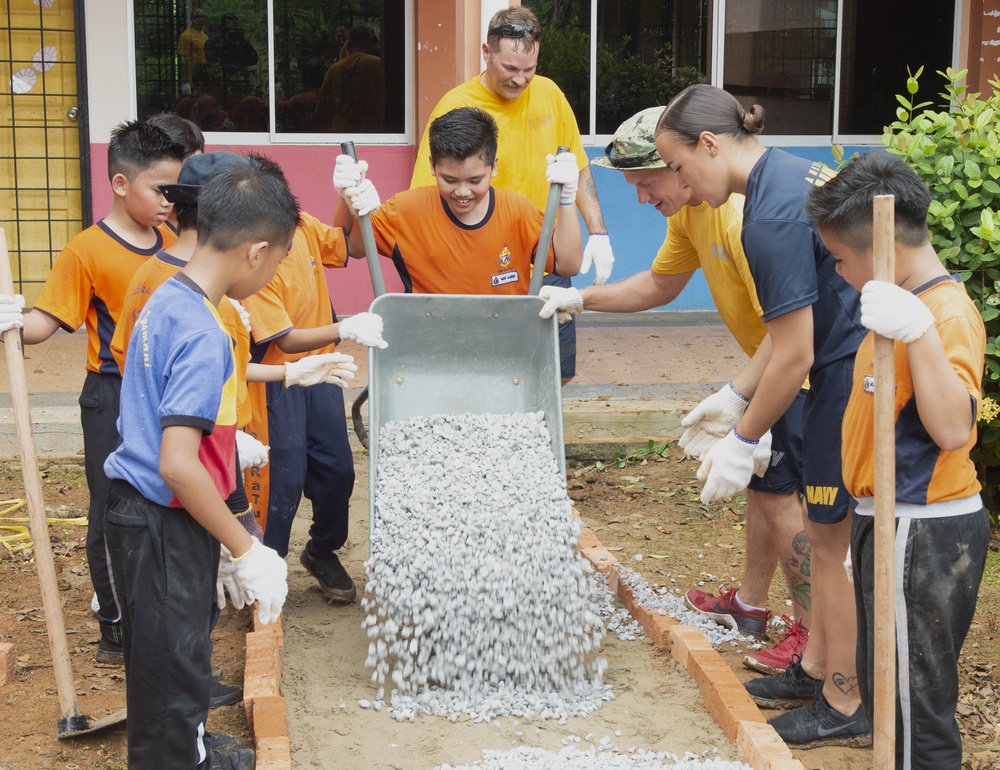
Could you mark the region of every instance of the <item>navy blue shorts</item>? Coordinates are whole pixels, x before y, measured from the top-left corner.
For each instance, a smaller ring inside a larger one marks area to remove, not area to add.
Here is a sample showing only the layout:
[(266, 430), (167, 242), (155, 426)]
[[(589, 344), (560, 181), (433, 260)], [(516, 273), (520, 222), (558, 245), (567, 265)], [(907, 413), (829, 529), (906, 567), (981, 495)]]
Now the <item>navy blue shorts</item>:
[(772, 438), (770, 463), (764, 477), (753, 475), (747, 489), (770, 494), (790, 495), (803, 489), (802, 441), (803, 431), (803, 412), (807, 391), (800, 390), (793, 402), (786, 411), (770, 429)]
[[(558, 330), (559, 336), (560, 369), (562, 378), (571, 378), (575, 375), (576, 353), (576, 328), (575, 317), (572, 317), (568, 322), (559, 324)], [(543, 285), (552, 285), (568, 288), (572, 286), (571, 279), (552, 274), (546, 274), (543, 280)]]
[(837, 524), (848, 515), (850, 499), (842, 480), (841, 437), (842, 421), (852, 386), (854, 359), (850, 357), (832, 363), (815, 372), (810, 372), (810, 385), (803, 411), (803, 452), (802, 456), (804, 488), (809, 520), (821, 524)]

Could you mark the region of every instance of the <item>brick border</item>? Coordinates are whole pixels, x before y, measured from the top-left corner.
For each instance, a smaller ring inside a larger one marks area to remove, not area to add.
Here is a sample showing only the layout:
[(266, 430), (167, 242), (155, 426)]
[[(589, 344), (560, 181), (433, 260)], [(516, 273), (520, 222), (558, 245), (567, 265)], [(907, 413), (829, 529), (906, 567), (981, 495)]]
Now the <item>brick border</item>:
[[(700, 690), (708, 712), (720, 726), (726, 738), (735, 744), (739, 758), (756, 770), (805, 770), (764, 717), (737, 677), (700, 631), (642, 607), (637, 601), (631, 588), (622, 580), (619, 562), (600, 542), (592, 530), (584, 526), (581, 531), (579, 549), (598, 571), (608, 574), (609, 586), (653, 643), (666, 647), (675, 661), (694, 679)], [(291, 770), (291, 752), (287, 718), (287, 705), (281, 693), (281, 649), (283, 645), (282, 617), (270, 624), (261, 625), (255, 604), (253, 614), (254, 630), (247, 634), (244, 686), (244, 706), (257, 751), (257, 770)]]

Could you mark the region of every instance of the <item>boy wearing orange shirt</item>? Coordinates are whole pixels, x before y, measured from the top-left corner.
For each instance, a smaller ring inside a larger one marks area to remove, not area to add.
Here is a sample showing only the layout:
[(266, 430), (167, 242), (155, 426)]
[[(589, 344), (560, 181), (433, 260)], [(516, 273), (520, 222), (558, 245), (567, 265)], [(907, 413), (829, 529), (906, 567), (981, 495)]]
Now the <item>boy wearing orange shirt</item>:
[(85, 323), (88, 336), (87, 373), (80, 397), (86, 473), (90, 495), (87, 547), (89, 569), (99, 605), (98, 618), (102, 635), (95, 658), (102, 663), (122, 663), (121, 612), (112, 586), (105, 545), (104, 524), (108, 485), (103, 463), (120, 441), (117, 428), (122, 374), (110, 351), (111, 339), (120, 314), (129, 279), (148, 258), (177, 239), (166, 223), (172, 207), (160, 191), (160, 186), (175, 183), (186, 151), (174, 142), (159, 128), (142, 122), (125, 122), (113, 129), (108, 148), (108, 173), (114, 197), (110, 214), (71, 239), (59, 255), (32, 310), (22, 315), (23, 297), (0, 296), (0, 331), (22, 326), (25, 344), (39, 344), (49, 339), (60, 327), (71, 333)]
[[(837, 272), (861, 294), (861, 323), (871, 331), (860, 344), (842, 430), (843, 480), (856, 505), (851, 537), (852, 568), (858, 618), (857, 669), (863, 707), (872, 721), (874, 654), (874, 390), (888, 386), (894, 390), (896, 475), (895, 484), (895, 583), (896, 643), (898, 654), (896, 717), (896, 768), (958, 768), (962, 763), (962, 739), (955, 716), (959, 691), (957, 660), (973, 617), (990, 538), (990, 520), (979, 493), (981, 488), (969, 452), (975, 444), (986, 341), (984, 322), (957, 276), (948, 275), (928, 237), (927, 217), (931, 196), (921, 179), (899, 157), (875, 150), (858, 157), (825, 185), (811, 189), (804, 208), (837, 264)], [(894, 197), (895, 284), (873, 280), (873, 197), (886, 194)], [(875, 334), (894, 340), (894, 383), (877, 382), (873, 368)], [(796, 720), (799, 709), (771, 720)]]

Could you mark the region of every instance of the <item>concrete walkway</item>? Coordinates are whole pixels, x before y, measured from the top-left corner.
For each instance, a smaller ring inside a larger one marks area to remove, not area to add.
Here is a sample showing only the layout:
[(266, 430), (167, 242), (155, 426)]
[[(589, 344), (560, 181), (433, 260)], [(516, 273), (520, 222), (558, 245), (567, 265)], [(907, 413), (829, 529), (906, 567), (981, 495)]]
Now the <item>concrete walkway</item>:
[[(640, 442), (655, 437), (677, 437), (680, 418), (698, 401), (735, 375), (747, 359), (714, 314), (650, 312), (632, 315), (586, 313), (578, 318), (577, 376), (562, 390), (565, 443)], [(37, 451), (41, 456), (71, 456), (83, 452), (78, 400), (85, 374), (86, 335), (82, 330), (72, 334), (59, 331), (45, 344), (26, 347), (25, 366)], [(0, 367), (0, 456), (16, 456), (18, 452), (6, 366)], [(355, 354), (359, 369), (352, 388), (345, 392), (348, 407), (367, 382), (367, 358), (349, 342), (341, 350)]]

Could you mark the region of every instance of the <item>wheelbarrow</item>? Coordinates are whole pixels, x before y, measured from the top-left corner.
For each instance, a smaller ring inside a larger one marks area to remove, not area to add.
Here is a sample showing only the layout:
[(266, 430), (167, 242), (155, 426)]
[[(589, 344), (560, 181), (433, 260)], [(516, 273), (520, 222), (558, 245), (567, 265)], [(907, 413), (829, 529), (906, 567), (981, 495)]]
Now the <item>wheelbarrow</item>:
[[(551, 185), (527, 296), (386, 294), (368, 216), (360, 219), (375, 297), (369, 311), (382, 316), (388, 348), (369, 348), (369, 384), (366, 390), (369, 402), (369, 429), (364, 431), (359, 410), (365, 394), (356, 399), (352, 413), (356, 433), (369, 450), (370, 489), (369, 526), (374, 531), (380, 428), (387, 423), (421, 416), (502, 413), (542, 412), (561, 475), (565, 475), (565, 463), (558, 328), (557, 318), (541, 319), (538, 314), (545, 302), (539, 296), (558, 206), (560, 185)], [(344, 152), (352, 155), (353, 148), (344, 145)]]

